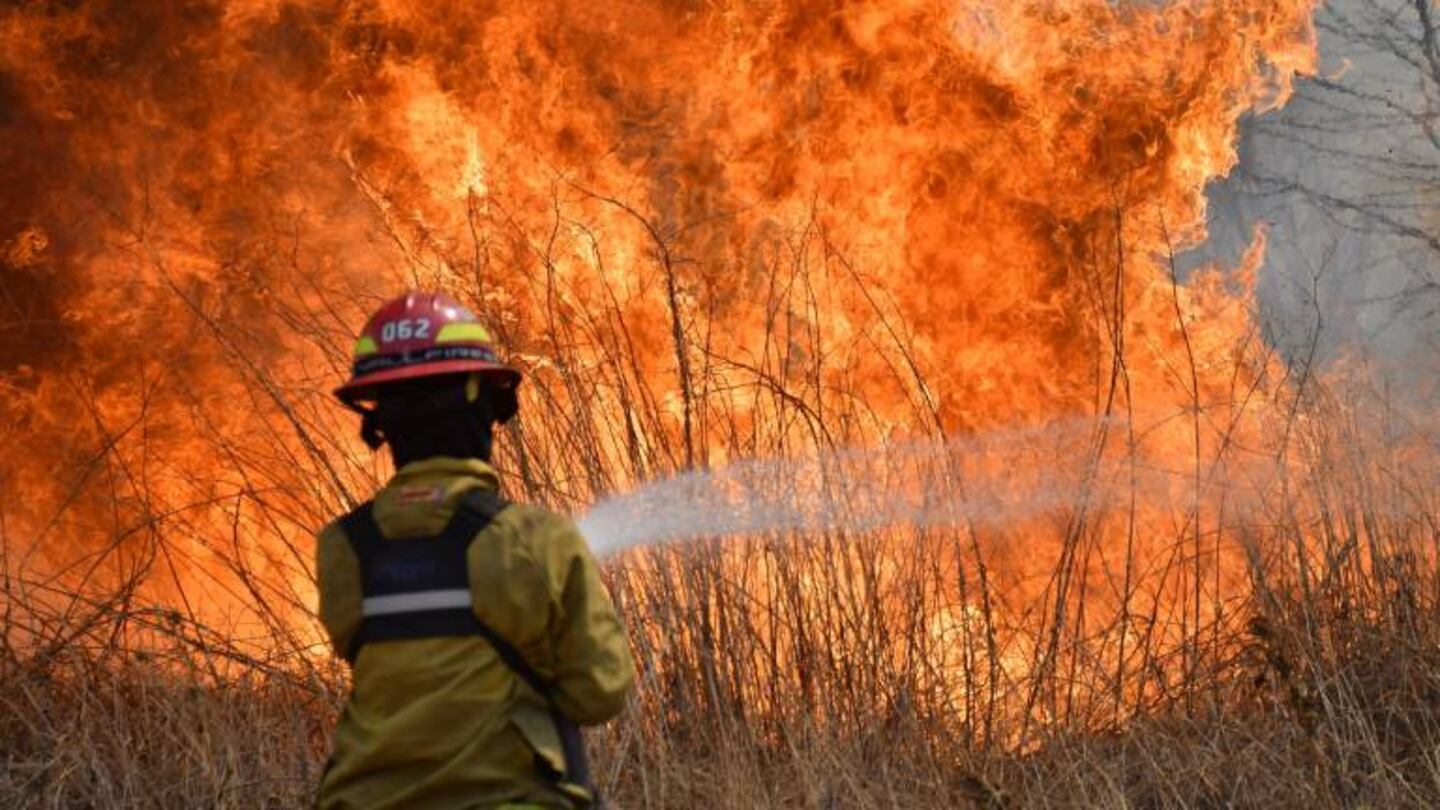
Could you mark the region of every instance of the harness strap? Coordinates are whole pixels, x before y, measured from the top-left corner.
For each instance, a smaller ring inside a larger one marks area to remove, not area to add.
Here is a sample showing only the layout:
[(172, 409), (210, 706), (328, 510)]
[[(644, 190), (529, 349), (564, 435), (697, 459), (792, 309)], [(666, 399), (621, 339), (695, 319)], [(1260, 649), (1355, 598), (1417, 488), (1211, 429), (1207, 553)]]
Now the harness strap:
[(375, 522), (370, 501), (341, 519), (341, 527), (360, 560), (363, 620), (345, 655), (352, 666), (361, 647), (368, 642), (446, 636), (479, 635), (491, 645), (504, 664), (546, 702), (562, 745), (565, 770), (560, 772), (537, 755), (537, 767), (551, 783), (564, 782), (586, 788), (599, 799), (593, 787), (581, 730), (555, 704), (556, 687), (529, 664), (519, 650), (475, 614), (469, 580), (467, 555), (469, 544), (510, 504), (492, 489), (474, 489), (460, 500), (449, 524), (435, 538), (386, 539)]
[(360, 563), (362, 595), (362, 623), (345, 653), (352, 666), (361, 648), (369, 642), (435, 637), (481, 635), (473, 608), (466, 556), (471, 540), (508, 504), (492, 491), (478, 490), (463, 498), (449, 524), (436, 537), (385, 539), (374, 519), (372, 503), (366, 503), (342, 519), (341, 525)]
[[(555, 772), (549, 761), (541, 761), (541, 769), (552, 782), (566, 782), (586, 788), (595, 798), (596, 807), (601, 803), (598, 792), (592, 784), (588, 758), (580, 728), (560, 711), (555, 702), (556, 686), (539, 673), (524, 657), (517, 648), (490, 626), (476, 617), (475, 629), (492, 647), (504, 663), (535, 692), (545, 700), (562, 746), (564, 772)], [(491, 511), (498, 500), (501, 510), (505, 504), (494, 491), (478, 490), (471, 497), (479, 496), (474, 503), (468, 497), (457, 512), (455, 522), (467, 522), (476, 527), (470, 535), (472, 539), (500, 510)]]

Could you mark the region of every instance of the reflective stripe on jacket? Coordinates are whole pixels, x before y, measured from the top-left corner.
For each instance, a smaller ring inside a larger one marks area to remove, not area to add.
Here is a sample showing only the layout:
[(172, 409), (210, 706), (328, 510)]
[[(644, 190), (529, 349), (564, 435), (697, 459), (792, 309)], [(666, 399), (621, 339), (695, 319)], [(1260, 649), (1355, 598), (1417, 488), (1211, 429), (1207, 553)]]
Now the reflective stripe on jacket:
[[(535, 757), (563, 771), (560, 740), (545, 700), (521, 681), (480, 636), (457, 636), (365, 643), (353, 664), (353, 690), (337, 727), (333, 755), (320, 789), (321, 808), (484, 807), (519, 801), (560, 808), (585, 804), (584, 791), (548, 784)], [(469, 545), (467, 559), (472, 605), (478, 617), (511, 643), (556, 688), (555, 705), (580, 725), (602, 723), (618, 714), (633, 683), (633, 665), (627, 639), (587, 547), (569, 519), (541, 508), (517, 504), (503, 510)], [(373, 515), (384, 537), (395, 542), (422, 542), (445, 529), (461, 496), (477, 487), (497, 488), (495, 471), (480, 461), (437, 458), (406, 465), (374, 499)], [(337, 653), (343, 654), (363, 621), (360, 562), (338, 523), (331, 523), (319, 534), (318, 567), (321, 618)]]

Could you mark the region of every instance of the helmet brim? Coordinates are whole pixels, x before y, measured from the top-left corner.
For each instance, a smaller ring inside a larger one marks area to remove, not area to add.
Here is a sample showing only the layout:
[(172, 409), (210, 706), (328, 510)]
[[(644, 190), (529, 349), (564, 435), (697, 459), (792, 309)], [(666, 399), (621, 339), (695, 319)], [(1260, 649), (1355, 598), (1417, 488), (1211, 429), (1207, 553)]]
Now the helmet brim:
[(389, 383), (453, 374), (473, 373), (490, 374), (510, 387), (518, 386), (521, 379), (519, 371), (506, 365), (466, 359), (462, 360), (451, 360), (386, 370), (363, 375), (352, 379), (332, 392), (336, 397), (346, 404), (374, 401), (377, 397), (377, 389)]

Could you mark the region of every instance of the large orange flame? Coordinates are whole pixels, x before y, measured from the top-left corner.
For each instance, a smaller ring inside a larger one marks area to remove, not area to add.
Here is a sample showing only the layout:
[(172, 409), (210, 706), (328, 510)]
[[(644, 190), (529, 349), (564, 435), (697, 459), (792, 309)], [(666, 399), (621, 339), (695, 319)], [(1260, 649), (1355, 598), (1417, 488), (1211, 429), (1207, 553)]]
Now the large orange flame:
[[(1255, 428), (1235, 427), (1267, 368), (1250, 304), (1261, 237), (1238, 278), (1213, 271), (1178, 280), (1168, 258), (1204, 238), (1205, 183), (1231, 170), (1239, 118), (1285, 103), (1293, 77), (1314, 65), (1313, 0), (1067, 0), (730, 3), (357, 0), (205, 0), (140, 4), (19, 4), (0, 16), (0, 263), (3, 267), (3, 521), (7, 568), (59, 572), (72, 591), (145, 570), (147, 592), (219, 622), (260, 602), (291, 618), (309, 605), (308, 534), (381, 474), (325, 392), (344, 374), (349, 338), (371, 306), (403, 285), (450, 287), (478, 304), (528, 371), (525, 424), (508, 437), (505, 465), (521, 493), (572, 507), (638, 479), (733, 458), (1094, 415), (1124, 418), (1146, 456), (1184, 466)], [(934, 617), (940, 634), (966, 622), (961, 612)]]

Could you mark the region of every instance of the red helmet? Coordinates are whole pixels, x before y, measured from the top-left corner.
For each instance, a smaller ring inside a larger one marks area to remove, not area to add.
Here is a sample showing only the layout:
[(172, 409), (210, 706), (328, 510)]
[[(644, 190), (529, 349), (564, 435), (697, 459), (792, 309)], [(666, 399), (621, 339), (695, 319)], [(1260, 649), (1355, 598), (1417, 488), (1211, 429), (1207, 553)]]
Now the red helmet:
[(521, 381), (519, 372), (499, 361), (489, 331), (468, 308), (447, 294), (411, 291), (386, 303), (368, 321), (354, 347), (354, 361), (351, 379), (335, 391), (336, 396), (348, 405), (375, 399), (376, 389), (387, 383), (433, 376), (466, 373), (490, 374), (503, 385), (513, 387)]

